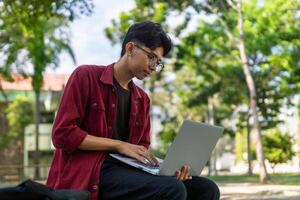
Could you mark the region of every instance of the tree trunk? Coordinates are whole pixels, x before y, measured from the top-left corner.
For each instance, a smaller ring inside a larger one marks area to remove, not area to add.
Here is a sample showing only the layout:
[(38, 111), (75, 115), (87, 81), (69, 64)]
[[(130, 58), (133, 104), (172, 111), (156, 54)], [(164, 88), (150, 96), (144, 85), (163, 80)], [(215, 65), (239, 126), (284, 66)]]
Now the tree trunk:
[(1, 79), (0, 81), (0, 91), (6, 103), (7, 101), (8, 103), (8, 98), (6, 93), (3, 88), (1, 83)]
[(248, 59), (245, 46), (244, 37), (243, 24), (243, 20), (241, 0), (239, 0), (238, 3), (238, 8), (239, 20), (238, 24), (239, 38), (239, 48), (241, 60), (242, 62), (243, 70), (246, 80), (250, 96), (250, 107), (253, 119), (253, 127), (252, 129), (254, 134), (256, 138), (256, 149), (257, 159), (259, 164), (260, 170), (260, 182), (263, 183), (267, 183), (268, 181), (267, 173), (265, 163), (264, 161), (265, 159), (263, 148), (262, 139), (261, 129), (260, 124), (258, 119), (257, 104), (257, 96), (255, 84), (251, 73), (249, 68)]
[(34, 175), (35, 179), (39, 179), (41, 178), (40, 175), (39, 165), (40, 161), (39, 142), (39, 132), (40, 114), (40, 105), (39, 107), (40, 92), (35, 92), (35, 132), (36, 130), (35, 137), (35, 146), (34, 163), (35, 174)]
[[(208, 122), (210, 125), (214, 125), (215, 124), (214, 115), (214, 97), (209, 97), (208, 100)], [(212, 153), (212, 155), (209, 162), (209, 175), (215, 176), (217, 175), (216, 164), (216, 157), (217, 155), (216, 148), (215, 148)]]
[(297, 156), (298, 154), (298, 165), (300, 170), (300, 96), (297, 95), (296, 98), (296, 100), (297, 104), (296, 102), (298, 116), (297, 117), (298, 125), (297, 129), (298, 127), (298, 136), (297, 141), (298, 151)]
[(248, 176), (252, 176), (253, 175), (252, 170), (252, 159), (251, 144), (251, 136), (250, 138), (251, 129), (249, 119), (250, 121), (250, 110), (248, 110), (247, 123), (247, 146), (248, 162)]

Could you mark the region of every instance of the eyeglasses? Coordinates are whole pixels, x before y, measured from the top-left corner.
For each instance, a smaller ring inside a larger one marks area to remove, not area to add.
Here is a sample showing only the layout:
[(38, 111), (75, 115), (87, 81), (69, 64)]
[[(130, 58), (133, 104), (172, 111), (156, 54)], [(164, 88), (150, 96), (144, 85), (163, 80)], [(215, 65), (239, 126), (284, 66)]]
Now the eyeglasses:
[(153, 66), (151, 67), (155, 66), (155, 70), (158, 72), (162, 71), (164, 68), (164, 64), (160, 61), (159, 60), (157, 56), (153, 53), (146, 50), (142, 47), (139, 45), (135, 43), (134, 44), (135, 46), (147, 54), (148, 59), (149, 57), (150, 62), (150, 66)]

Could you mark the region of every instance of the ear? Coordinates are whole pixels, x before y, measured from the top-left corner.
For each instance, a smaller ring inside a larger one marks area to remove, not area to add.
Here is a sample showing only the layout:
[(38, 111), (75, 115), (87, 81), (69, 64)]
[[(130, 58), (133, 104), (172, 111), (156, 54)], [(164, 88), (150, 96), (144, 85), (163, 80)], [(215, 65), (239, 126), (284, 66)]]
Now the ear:
[(133, 54), (134, 48), (134, 43), (132, 42), (128, 42), (125, 47), (126, 52), (125, 53), (129, 56), (131, 56)]

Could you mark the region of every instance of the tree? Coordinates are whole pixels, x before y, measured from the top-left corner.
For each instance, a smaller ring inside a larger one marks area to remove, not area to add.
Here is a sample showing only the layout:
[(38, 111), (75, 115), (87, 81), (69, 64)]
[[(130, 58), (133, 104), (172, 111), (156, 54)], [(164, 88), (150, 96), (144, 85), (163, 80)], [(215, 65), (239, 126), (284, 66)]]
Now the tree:
[[(15, 70), (24, 75), (29, 75), (32, 80), (32, 85), (35, 95), (35, 128), (36, 130), (35, 177), (39, 179), (39, 134), (40, 112), (40, 93), (43, 82), (43, 73), (47, 67), (56, 67), (59, 62), (59, 54), (64, 51), (68, 53), (75, 63), (75, 56), (69, 44), (70, 42), (69, 38), (68, 25), (70, 21), (74, 20), (77, 15), (77, 10), (84, 14), (91, 14), (92, 2), (81, 0), (66, 1), (48, 0), (40, 2), (23, 0), (19, 1), (11, 1), (7, 0), (0, 4), (0, 42), (1, 52), (4, 56), (3, 63), (0, 71), (1, 75), (9, 76), (10, 72)], [(28, 65), (32, 65), (32, 73), (27, 70)]]
[(263, 139), (263, 143), (265, 147), (265, 151), (266, 157), (272, 165), (273, 171), (274, 171), (275, 166), (279, 163), (285, 163), (293, 158), (291, 157), (294, 156), (294, 152), (292, 150), (292, 139), (290, 135), (288, 134), (282, 134), (278, 131), (273, 131), (268, 134), (265, 135)]
[[(134, 22), (147, 19), (162, 23), (169, 31), (174, 33), (177, 42), (176, 47), (176, 61), (173, 68), (192, 68), (196, 72), (200, 72), (209, 77), (206, 83), (218, 83), (218, 73), (224, 66), (239, 67), (243, 73), (244, 84), (239, 83), (234, 87), (247, 86), (246, 94), (247, 98), (246, 102), (241, 98), (235, 98), (249, 106), (250, 125), (252, 133), (256, 138), (256, 147), (257, 155), (260, 166), (260, 182), (267, 182), (267, 174), (264, 161), (264, 154), (262, 142), (262, 128), (275, 125), (276, 123), (271, 124), (278, 110), (272, 113), (270, 108), (277, 106), (281, 97), (289, 98), (299, 90), (299, 49), (299, 15), (297, 15), (300, 5), (299, 1), (289, 1), (279, 0), (275, 2), (270, 0), (259, 1), (255, 0), (244, 1), (236, 0), (228, 0), (224, 1), (218, 0), (194, 1), (185, 0), (173, 1), (146, 1), (136, 0), (136, 7), (128, 13), (121, 13), (119, 21), (113, 20), (113, 26), (107, 29), (109, 38), (115, 42), (120, 41), (124, 27)], [(168, 18), (174, 17), (174, 15), (184, 16), (182, 22), (173, 29)], [(195, 29), (189, 30), (189, 24), (195, 17), (201, 18), (197, 21)], [(233, 98), (245, 96), (233, 88), (232, 93)], [(191, 99), (204, 91), (198, 87), (194, 87), (202, 91), (198, 93), (188, 92)], [(284, 94), (272, 99), (272, 89), (275, 89), (275, 94)], [(264, 90), (259, 90), (261, 82), (266, 86)], [(268, 121), (268, 124), (261, 124), (261, 120)], [(271, 72), (271, 76), (266, 76), (266, 72)], [(266, 99), (271, 100), (268, 104)], [(296, 79), (293, 75), (298, 75)]]
[[(20, 164), (21, 166), (23, 163), (23, 158), (24, 140), (24, 136), (25, 128), (28, 124), (32, 123), (34, 119), (33, 116), (33, 105), (31, 101), (25, 96), (18, 95), (12, 102), (8, 104), (8, 106), (6, 110), (6, 115), (8, 122), (9, 126), (9, 130), (7, 133), (3, 134), (0, 135), (0, 149), (3, 149), (10, 146), (10, 144), (13, 144), (14, 148), (15, 146), (17, 151), (16, 153), (20, 155), (19, 158), (21, 158), (13, 161), (16, 162)], [(22, 170), (20, 170), (20, 171), (22, 175)]]
[(30, 102), (28, 98), (24, 96), (17, 96), (14, 100), (14, 101), (9, 104), (6, 110), (7, 117), (9, 125), (10, 128), (8, 133), (4, 135), (1, 135), (0, 144), (0, 148), (4, 147), (13, 141), (19, 140), (23, 140), (24, 136), (24, 130), (27, 125), (33, 122), (33, 107), (32, 102)]

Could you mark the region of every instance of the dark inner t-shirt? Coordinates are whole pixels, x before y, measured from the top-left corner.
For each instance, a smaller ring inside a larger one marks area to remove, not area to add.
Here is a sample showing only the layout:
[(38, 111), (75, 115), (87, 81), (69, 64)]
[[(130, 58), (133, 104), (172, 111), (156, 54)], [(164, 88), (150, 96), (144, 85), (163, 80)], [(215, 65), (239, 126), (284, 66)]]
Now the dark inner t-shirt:
[(117, 107), (115, 123), (113, 127), (113, 139), (119, 139), (117, 140), (127, 141), (129, 137), (129, 120), (130, 112), (131, 94), (130, 90), (125, 89), (119, 84), (115, 78), (114, 79), (114, 85), (117, 97)]
[[(117, 97), (117, 106), (115, 123), (113, 127), (113, 133), (112, 138), (118, 140), (127, 141), (129, 137), (129, 118), (130, 114), (131, 96), (131, 91), (123, 88), (118, 82), (114, 77), (113, 81)], [(121, 162), (112, 157), (108, 156), (107, 157), (105, 161), (105, 162), (116, 163), (121, 164)]]

